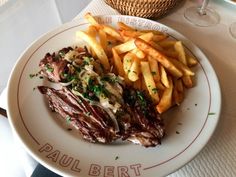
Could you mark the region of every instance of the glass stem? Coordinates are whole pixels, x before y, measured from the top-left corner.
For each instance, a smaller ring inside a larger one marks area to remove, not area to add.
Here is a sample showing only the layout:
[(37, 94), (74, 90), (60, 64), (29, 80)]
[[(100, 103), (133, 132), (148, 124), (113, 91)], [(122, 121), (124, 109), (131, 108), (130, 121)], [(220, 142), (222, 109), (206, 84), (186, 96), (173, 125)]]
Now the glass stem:
[(199, 14), (202, 15), (206, 15), (206, 8), (209, 2), (209, 0), (203, 0), (202, 4), (199, 10)]

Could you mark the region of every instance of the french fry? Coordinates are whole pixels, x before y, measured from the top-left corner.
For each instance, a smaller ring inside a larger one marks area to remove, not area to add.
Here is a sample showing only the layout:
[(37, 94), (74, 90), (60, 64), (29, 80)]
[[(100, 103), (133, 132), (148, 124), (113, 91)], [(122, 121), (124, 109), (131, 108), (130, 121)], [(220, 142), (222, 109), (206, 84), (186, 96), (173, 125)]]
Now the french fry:
[(96, 39), (90, 36), (86, 33), (82, 31), (77, 31), (76, 33), (76, 37), (80, 39), (82, 39), (89, 44), (96, 54), (98, 58), (103, 65), (106, 70), (109, 70), (110, 69), (110, 65), (108, 59), (108, 58), (104, 50), (100, 44), (96, 41)]
[(153, 41), (150, 41), (149, 44), (154, 48), (159, 51), (164, 52), (164, 50), (160, 45)]
[(123, 42), (124, 40), (118, 31), (112, 27), (107, 25), (102, 25), (101, 29), (107, 34), (108, 34), (113, 37), (117, 40)]
[(129, 26), (126, 24), (122, 22), (118, 22), (117, 24), (120, 30), (131, 31), (135, 31), (135, 29), (133, 27)]
[(154, 30), (137, 30), (144, 33), (150, 33), (150, 32), (156, 35), (164, 35), (166, 34), (160, 31)]
[(123, 30), (120, 32), (122, 36), (126, 36), (131, 38), (135, 38), (140, 36), (141, 35), (146, 34), (138, 31), (134, 31), (128, 30), (129, 31), (125, 30)]
[(149, 55), (153, 58), (157, 60), (159, 62), (174, 76), (178, 78), (182, 76), (183, 75), (182, 71), (175, 66), (172, 62), (170, 62), (168, 58), (160, 52), (156, 50), (149, 44), (143, 40), (139, 38), (138, 37), (135, 41), (135, 45), (141, 50), (145, 52), (145, 53)]
[(139, 63), (139, 59), (136, 58), (138, 57), (134, 57), (133, 62), (128, 72), (128, 77), (132, 82), (133, 80), (133, 82), (138, 80), (139, 78), (140, 68)]
[[(131, 39), (133, 40), (130, 40), (126, 42), (119, 45), (115, 46), (115, 48), (118, 54), (125, 53), (132, 50), (136, 48), (135, 42), (134, 44), (135, 39)], [(140, 36), (139, 38), (140, 38), (146, 41), (150, 41), (152, 39), (153, 35), (153, 33), (147, 33), (145, 34)]]
[(91, 14), (92, 13), (86, 13), (84, 17), (90, 24), (96, 26), (98, 29), (100, 26), (100, 25), (96, 20)]
[(159, 34), (155, 34), (153, 37), (153, 41), (156, 42), (162, 41), (168, 37), (167, 35)]
[(156, 107), (157, 110), (160, 114), (164, 112), (169, 109), (172, 105), (172, 100), (173, 86), (173, 82), (171, 78), (170, 77), (168, 78), (169, 80), (170, 85), (169, 88), (166, 88), (163, 93), (161, 98), (160, 101)]
[(108, 34), (106, 34), (107, 38), (107, 42), (109, 46), (110, 45), (114, 46), (118, 44), (118, 41), (113, 37)]
[(184, 98), (184, 92), (179, 92), (177, 86), (176, 88), (174, 84), (173, 94), (173, 98), (174, 104), (178, 105), (179, 106), (183, 100)]
[(123, 65), (121, 59), (114, 48), (112, 48), (112, 51), (114, 63), (116, 69), (119, 75), (123, 77), (125, 76), (125, 72), (123, 68)]
[(168, 57), (174, 58), (178, 58), (179, 55), (178, 52), (176, 52), (173, 48), (169, 48), (167, 49), (162, 51), (163, 53), (164, 54)]
[(174, 47), (176, 51), (177, 53), (178, 51), (178, 57), (179, 61), (186, 65), (187, 65), (187, 62), (185, 53), (184, 48), (181, 41), (177, 41), (174, 46)]
[(191, 77), (192, 76), (183, 76), (182, 79), (183, 83), (186, 88), (192, 88), (193, 86), (193, 81)]
[(159, 81), (155, 83), (158, 90), (164, 90), (166, 87)]
[(175, 87), (176, 87), (178, 92), (184, 92), (184, 90), (183, 83), (181, 79), (175, 79), (174, 84), (175, 82)]
[(141, 71), (146, 85), (149, 93), (151, 97), (156, 103), (159, 102), (159, 98), (158, 91), (155, 84), (153, 77), (150, 70), (149, 63), (147, 62), (140, 62), (141, 67)]
[(160, 74), (157, 60), (154, 59), (149, 56), (148, 55), (148, 60), (151, 71), (151, 72), (153, 76), (154, 81), (156, 82), (160, 81)]
[(107, 37), (105, 32), (103, 30), (99, 29), (98, 33), (99, 35), (100, 43), (105, 52), (107, 53), (108, 49)]
[(169, 48), (174, 46), (176, 42), (177, 41), (169, 40), (166, 40), (158, 42), (159, 45), (164, 48)]
[(141, 76), (141, 89), (147, 91), (148, 94), (148, 91), (144, 78), (142, 74)]
[(140, 90), (142, 89), (142, 79), (140, 79), (136, 80), (133, 84), (133, 87)]
[(135, 56), (135, 54), (129, 52), (129, 53), (126, 54), (123, 59), (123, 68), (126, 74), (128, 75), (128, 73), (130, 70), (130, 68), (134, 60)]
[(169, 61), (173, 63), (179, 70), (181, 70), (184, 75), (191, 76), (195, 75), (196, 74), (192, 71), (191, 70), (188, 66), (183, 64), (183, 63), (176, 59), (170, 58), (169, 57)]
[(97, 31), (95, 26), (94, 25), (90, 25), (88, 28), (87, 33), (91, 36), (95, 38), (97, 34)]
[(164, 67), (161, 65), (160, 64), (160, 69), (161, 81), (164, 86), (168, 88), (169, 88), (170, 84), (169, 86), (169, 81), (167, 75), (167, 74)]
[(188, 56), (187, 57), (187, 65), (190, 67), (192, 67), (198, 64), (198, 62), (194, 57)]
[(144, 52), (137, 48), (136, 48), (132, 50), (131, 49), (131, 53), (135, 54), (139, 59), (144, 59), (146, 55), (145, 54)]

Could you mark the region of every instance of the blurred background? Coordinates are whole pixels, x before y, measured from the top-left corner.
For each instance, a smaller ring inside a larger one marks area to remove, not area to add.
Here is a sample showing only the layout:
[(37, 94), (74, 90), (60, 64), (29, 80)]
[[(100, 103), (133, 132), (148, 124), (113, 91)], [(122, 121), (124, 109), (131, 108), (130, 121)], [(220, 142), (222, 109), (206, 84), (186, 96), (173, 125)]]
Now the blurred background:
[(0, 68), (0, 80), (1, 78), (0, 94), (7, 83), (7, 80), (1, 80), (4, 78), (8, 78), (10, 72), (13, 65), (19, 56), (28, 45), (40, 36), (46, 32), (64, 23), (72, 20), (83, 8), (89, 4), (91, 0), (27, 0), (0, 0), (0, 46), (1, 60), (8, 60), (7, 65)]

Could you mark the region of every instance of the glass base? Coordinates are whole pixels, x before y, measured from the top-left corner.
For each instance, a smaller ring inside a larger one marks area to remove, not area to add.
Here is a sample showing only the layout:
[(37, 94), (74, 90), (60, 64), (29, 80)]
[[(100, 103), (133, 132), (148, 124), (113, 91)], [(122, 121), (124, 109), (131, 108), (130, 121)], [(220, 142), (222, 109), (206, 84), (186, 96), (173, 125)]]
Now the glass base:
[(220, 19), (220, 17), (217, 12), (212, 9), (208, 8), (205, 9), (206, 14), (200, 14), (200, 8), (198, 7), (190, 7), (185, 10), (184, 17), (190, 22), (198, 26), (204, 27), (213, 26), (219, 23)]
[(234, 23), (230, 25), (229, 31), (233, 38), (234, 37), (236, 40), (236, 22), (234, 22)]

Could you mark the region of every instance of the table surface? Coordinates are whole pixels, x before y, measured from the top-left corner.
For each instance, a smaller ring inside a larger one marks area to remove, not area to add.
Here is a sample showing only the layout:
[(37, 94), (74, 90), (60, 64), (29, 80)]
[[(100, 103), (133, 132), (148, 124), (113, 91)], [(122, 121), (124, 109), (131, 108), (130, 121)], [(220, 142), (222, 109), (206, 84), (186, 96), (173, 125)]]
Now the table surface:
[[(158, 21), (175, 29), (183, 34), (199, 47), (205, 53), (215, 70), (220, 82), (222, 94), (222, 112), (219, 124), (213, 136), (205, 148), (196, 156), (194, 160), (189, 163), (184, 167), (171, 175), (169, 176), (206, 176), (206, 170), (210, 176), (228, 176), (226, 177), (236, 176), (236, 141), (235, 137), (236, 131), (236, 110), (234, 106), (236, 95), (236, 83), (233, 81), (236, 74), (236, 39), (232, 38), (229, 33), (229, 25), (236, 21), (236, 6), (227, 3), (221, 0), (212, 0), (208, 6), (217, 11), (221, 17), (219, 25), (208, 27), (198, 27), (189, 23), (184, 19), (183, 14), (186, 7), (196, 4), (194, 0), (189, 0), (182, 4), (173, 12), (169, 15)], [(0, 7), (0, 48), (2, 63), (0, 66), (0, 93), (6, 85), (11, 69), (22, 51), (34, 40), (47, 31), (60, 25), (60, 24), (70, 20), (84, 8), (90, 1), (74, 1), (70, 6), (66, 5), (65, 0), (61, 1), (45, 0), (37, 1), (21, 0), (23, 1), (12, 0), (7, 10)], [(15, 161), (15, 157), (12, 153), (15, 149), (7, 120), (0, 116), (0, 136), (4, 137), (0, 144), (0, 156), (5, 160), (0, 160), (0, 176), (24, 176), (24, 172), (16, 162), (13, 163), (15, 165), (12, 170), (12, 160)], [(9, 170), (4, 169), (1, 167), (7, 167)], [(47, 14), (41, 12), (47, 10)], [(35, 14), (32, 16), (32, 10)], [(76, 8), (74, 8), (77, 2)]]

